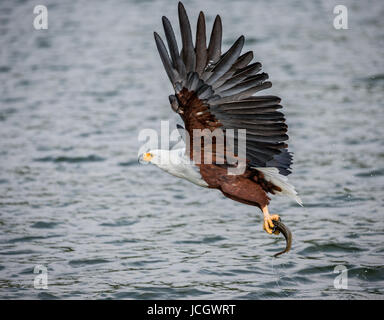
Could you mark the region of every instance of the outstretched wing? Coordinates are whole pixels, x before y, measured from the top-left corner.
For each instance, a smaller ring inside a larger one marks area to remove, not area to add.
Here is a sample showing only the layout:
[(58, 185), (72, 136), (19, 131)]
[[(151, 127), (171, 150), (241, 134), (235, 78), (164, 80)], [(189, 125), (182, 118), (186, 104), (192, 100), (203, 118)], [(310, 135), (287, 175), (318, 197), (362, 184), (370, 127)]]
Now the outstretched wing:
[[(169, 96), (172, 109), (180, 115), (184, 121), (186, 130), (192, 135), (193, 129), (208, 129), (212, 131), (219, 127), (224, 131), (228, 129), (246, 129), (246, 154), (249, 167), (277, 167), (282, 175), (289, 175), (293, 156), (287, 150), (286, 140), (288, 140), (287, 127), (283, 113), (277, 110), (283, 108), (280, 104), (281, 98), (274, 96), (253, 96), (259, 91), (270, 88), (272, 84), (268, 80), (268, 74), (260, 72), (262, 65), (258, 62), (251, 63), (254, 55), (252, 51), (241, 54), (245, 39), (241, 35), (236, 41), (223, 55), (221, 51), (222, 37), (222, 25), (220, 15), (216, 17), (212, 30), (208, 46), (207, 47), (205, 16), (201, 11), (197, 23), (195, 46), (193, 42), (191, 28), (184, 6), (179, 2), (178, 9), (182, 46), (180, 51), (170, 22), (166, 17), (162, 18), (169, 54), (164, 43), (158, 34), (154, 33), (156, 44), (166, 72), (175, 90), (175, 95)], [(235, 135), (235, 145), (238, 139)]]

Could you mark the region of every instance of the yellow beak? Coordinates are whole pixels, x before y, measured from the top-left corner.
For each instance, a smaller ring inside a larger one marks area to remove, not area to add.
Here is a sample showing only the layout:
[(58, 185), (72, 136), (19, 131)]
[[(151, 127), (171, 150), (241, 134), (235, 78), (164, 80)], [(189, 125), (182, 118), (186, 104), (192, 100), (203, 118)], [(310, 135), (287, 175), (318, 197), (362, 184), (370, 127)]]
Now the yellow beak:
[(153, 157), (154, 156), (150, 153), (144, 153), (143, 156), (143, 160), (146, 162), (150, 162)]

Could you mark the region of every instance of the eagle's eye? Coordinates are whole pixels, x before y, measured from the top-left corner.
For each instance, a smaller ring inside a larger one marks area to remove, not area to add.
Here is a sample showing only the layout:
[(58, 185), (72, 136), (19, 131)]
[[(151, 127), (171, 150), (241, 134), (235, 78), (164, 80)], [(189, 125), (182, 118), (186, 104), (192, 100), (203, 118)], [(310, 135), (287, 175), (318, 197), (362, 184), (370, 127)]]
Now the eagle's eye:
[(149, 162), (152, 160), (153, 156), (151, 153), (147, 152), (148, 153), (144, 153), (143, 158), (144, 161)]

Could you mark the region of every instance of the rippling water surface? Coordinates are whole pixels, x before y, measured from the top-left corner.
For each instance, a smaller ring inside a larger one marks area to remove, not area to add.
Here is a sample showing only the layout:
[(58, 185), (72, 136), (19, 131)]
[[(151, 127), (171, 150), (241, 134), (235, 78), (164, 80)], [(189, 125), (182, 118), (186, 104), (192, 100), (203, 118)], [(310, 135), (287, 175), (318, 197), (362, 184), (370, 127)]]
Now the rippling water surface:
[[(249, 299), (268, 298), (319, 299), (384, 298), (384, 213), (383, 206), (384, 170), (383, 109), (384, 69), (384, 7), (382, 1), (343, 1), (349, 10), (349, 30), (335, 30), (333, 26), (333, 8), (339, 1), (184, 1), (194, 26), (199, 10), (205, 10), (209, 25), (217, 12), (223, 17), (225, 48), (241, 34), (246, 36), (246, 50), (254, 50), (256, 59), (262, 62), (274, 85), (267, 93), (282, 96), (290, 134), (290, 148), (295, 154), (294, 173), (289, 177), (302, 196), (305, 208), (299, 207), (287, 198), (273, 198), (271, 212), (280, 214), (294, 234), (293, 251), (276, 259), (271, 256), (285, 245), (282, 237), (269, 236), (262, 230), (261, 215), (258, 209), (230, 201), (214, 190), (209, 191), (165, 174), (153, 166), (141, 166), (137, 164), (138, 134), (141, 128), (160, 128), (160, 120), (177, 121), (169, 106), (167, 96), (172, 92), (154, 45), (152, 31), (161, 29), (161, 15), (166, 14), (176, 25), (176, 1), (91, 1), (46, 1), (49, 12), (49, 29), (38, 31), (32, 28), (34, 1), (0, 1), (0, 297), (18, 299), (121, 298), (132, 299)], [(33, 289), (35, 265), (45, 265), (48, 269), (49, 288), (44, 290)], [(348, 270), (348, 290), (334, 288), (334, 267), (343, 264)]]

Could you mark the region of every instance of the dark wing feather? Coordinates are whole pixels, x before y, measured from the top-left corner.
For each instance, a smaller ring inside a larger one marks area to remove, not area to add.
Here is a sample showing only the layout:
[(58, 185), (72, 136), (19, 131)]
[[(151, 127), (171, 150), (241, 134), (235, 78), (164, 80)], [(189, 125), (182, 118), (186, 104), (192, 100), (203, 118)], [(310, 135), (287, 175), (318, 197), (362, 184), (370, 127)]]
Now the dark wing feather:
[(196, 45), (195, 49), (196, 53), (196, 72), (201, 76), (207, 64), (207, 58), (208, 54), (206, 44), (206, 30), (205, 17), (203, 13), (204, 12), (200, 12), (197, 25), (196, 36)]
[(208, 48), (208, 63), (213, 64), (215, 64), (219, 59), (221, 55), (222, 33), (222, 25), (221, 18), (218, 14), (215, 19), (210, 38), (210, 40)]
[(178, 72), (183, 79), (185, 78), (187, 74), (186, 72), (186, 68), (180, 56), (178, 47), (177, 43), (172, 26), (168, 19), (164, 16), (162, 19), (165, 33), (173, 65), (173, 66)]
[(209, 103), (213, 105), (217, 105), (229, 102), (235, 101), (239, 101), (247, 98), (251, 96), (255, 93), (262, 90), (272, 87), (272, 83), (270, 82), (258, 83), (257, 81), (254, 86), (248, 89), (233, 95), (229, 96), (223, 97), (216, 95), (211, 98), (208, 102)]
[[(180, 53), (171, 24), (167, 18), (163, 17), (163, 24), (169, 50), (169, 55), (161, 38), (155, 32), (155, 41), (166, 72), (176, 91), (176, 96), (170, 96), (171, 105), (174, 111), (178, 112), (184, 121), (186, 129), (192, 137), (192, 129), (208, 129), (212, 131), (219, 127), (229, 134), (229, 129), (246, 129), (247, 160), (250, 167), (261, 167), (272, 166), (278, 168), (281, 174), (289, 175), (292, 162), (292, 154), (287, 151), (287, 143), (288, 137), (284, 114), (278, 110), (282, 108), (279, 97), (273, 96), (253, 96), (257, 92), (272, 87), (271, 82), (267, 81), (268, 74), (260, 72), (262, 65), (258, 62), (252, 63), (253, 55), (252, 50), (241, 55), (244, 42), (244, 36), (239, 37), (229, 50), (222, 54), (222, 25), (220, 16), (216, 16), (207, 49), (206, 27), (204, 14), (200, 12), (197, 24), (195, 47), (193, 44), (191, 28), (187, 14), (183, 5), (179, 3), (178, 11), (181, 35), (182, 48)], [(234, 133), (235, 144), (240, 138)]]
[(236, 71), (247, 66), (252, 60), (253, 58), (253, 53), (254, 52), (250, 51), (240, 56), (237, 60), (227, 72), (211, 86), (215, 89), (221, 86), (222, 85), (233, 76), (236, 74)]
[(210, 76), (206, 81), (207, 84), (211, 85), (228, 71), (238, 58), (241, 52), (242, 48), (244, 44), (244, 36), (241, 36), (224, 55), (217, 63), (214, 68), (213, 68)]
[(178, 9), (180, 29), (181, 33), (182, 43), (183, 47), (182, 48), (182, 57), (186, 67), (187, 72), (195, 71), (196, 58), (195, 53), (193, 46), (192, 35), (189, 20), (184, 7), (182, 3), (179, 1)]
[(164, 67), (169, 78), (172, 84), (176, 83), (178, 79), (178, 75), (176, 70), (173, 68), (172, 63), (169, 56), (165, 46), (160, 36), (155, 32), (154, 33), (155, 41)]
[(215, 87), (215, 92), (220, 93), (240, 83), (245, 80), (250, 76), (257, 74), (257, 72), (261, 70), (261, 64), (259, 63), (253, 63), (246, 68), (241, 72), (233, 76), (229, 79), (227, 80), (221, 85), (216, 88)]

